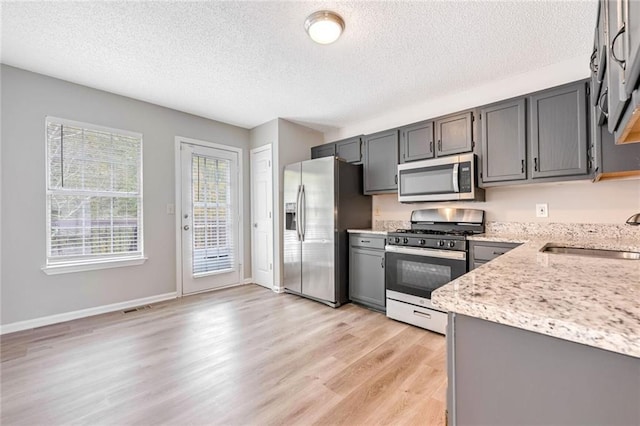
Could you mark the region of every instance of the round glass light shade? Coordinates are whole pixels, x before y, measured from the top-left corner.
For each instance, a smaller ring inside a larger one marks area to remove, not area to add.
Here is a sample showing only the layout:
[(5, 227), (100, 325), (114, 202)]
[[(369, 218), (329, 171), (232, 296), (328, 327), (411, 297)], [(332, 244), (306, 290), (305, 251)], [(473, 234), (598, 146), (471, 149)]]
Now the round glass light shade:
[(317, 43), (322, 44), (329, 44), (335, 42), (340, 37), (345, 25), (343, 19), (335, 13), (330, 11), (318, 11), (308, 17), (305, 22), (305, 28), (311, 39)]

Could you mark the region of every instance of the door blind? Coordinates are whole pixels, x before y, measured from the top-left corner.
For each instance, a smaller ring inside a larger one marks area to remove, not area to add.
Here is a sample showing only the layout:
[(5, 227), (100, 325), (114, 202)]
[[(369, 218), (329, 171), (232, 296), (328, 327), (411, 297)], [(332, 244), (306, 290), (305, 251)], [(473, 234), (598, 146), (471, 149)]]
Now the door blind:
[(235, 269), (233, 223), (233, 208), (231, 190), (231, 160), (193, 154), (192, 159), (192, 203), (193, 253), (192, 258), (194, 275)]
[(115, 131), (91, 129), (89, 125), (73, 124), (47, 119), (48, 183), (47, 187), (48, 237), (48, 263), (59, 263), (118, 257), (142, 256), (141, 226), (142, 222), (142, 196), (141, 187), (142, 135), (120, 134)]

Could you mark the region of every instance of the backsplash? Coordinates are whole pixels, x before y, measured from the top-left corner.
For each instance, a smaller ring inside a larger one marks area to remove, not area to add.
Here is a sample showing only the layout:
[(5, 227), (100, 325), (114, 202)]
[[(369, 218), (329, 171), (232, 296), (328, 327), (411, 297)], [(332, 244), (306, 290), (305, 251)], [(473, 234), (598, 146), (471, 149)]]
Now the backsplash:
[(640, 238), (640, 226), (632, 226), (624, 224), (607, 224), (559, 223), (542, 223), (502, 222), (486, 221), (485, 228), (486, 233), (524, 235), (558, 237), (573, 237), (577, 238), (592, 237), (602, 237), (614, 239)]
[[(596, 236), (617, 239), (624, 239), (629, 238), (640, 239), (640, 226), (632, 226), (624, 224), (602, 224), (596, 223), (592, 224), (576, 223), (544, 223), (522, 222), (508, 222), (486, 221), (485, 228), (486, 233), (497, 234), (529, 235), (534, 236), (577, 237), (592, 237)], [(410, 228), (411, 225), (410, 221), (392, 220), (375, 220), (373, 230), (380, 231), (394, 231), (397, 229)]]

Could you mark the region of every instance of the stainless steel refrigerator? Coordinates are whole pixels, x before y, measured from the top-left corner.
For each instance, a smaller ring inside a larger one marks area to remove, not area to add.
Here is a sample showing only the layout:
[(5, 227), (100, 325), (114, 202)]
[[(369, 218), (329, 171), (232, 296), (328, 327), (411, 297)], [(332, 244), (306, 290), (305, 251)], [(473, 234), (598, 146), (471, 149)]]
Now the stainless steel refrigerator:
[(332, 156), (290, 164), (284, 168), (284, 202), (285, 222), (283, 239), (284, 279), (284, 287), (287, 292), (303, 296), (336, 307), (348, 301), (348, 240), (347, 229), (366, 229), (371, 227), (371, 197), (363, 195), (362, 176), (362, 166), (349, 164)]

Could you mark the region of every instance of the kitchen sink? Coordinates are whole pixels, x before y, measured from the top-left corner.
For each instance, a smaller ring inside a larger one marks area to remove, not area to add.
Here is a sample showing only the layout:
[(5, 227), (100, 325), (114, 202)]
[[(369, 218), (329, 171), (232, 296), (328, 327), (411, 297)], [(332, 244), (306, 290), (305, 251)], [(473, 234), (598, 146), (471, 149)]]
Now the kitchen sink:
[(640, 260), (640, 252), (636, 252), (612, 250), (587, 248), (563, 246), (550, 243), (545, 245), (540, 251), (547, 253), (562, 254), (582, 256), (616, 259), (635, 260)]

